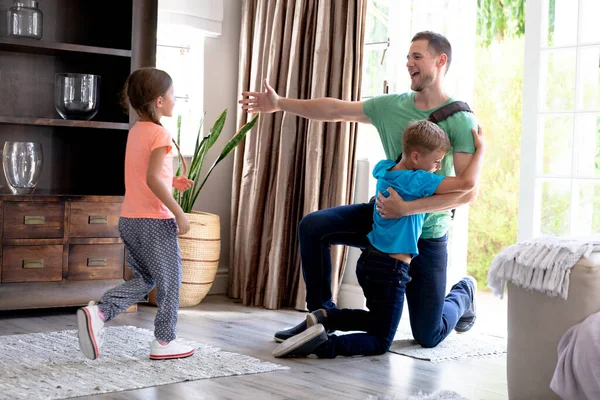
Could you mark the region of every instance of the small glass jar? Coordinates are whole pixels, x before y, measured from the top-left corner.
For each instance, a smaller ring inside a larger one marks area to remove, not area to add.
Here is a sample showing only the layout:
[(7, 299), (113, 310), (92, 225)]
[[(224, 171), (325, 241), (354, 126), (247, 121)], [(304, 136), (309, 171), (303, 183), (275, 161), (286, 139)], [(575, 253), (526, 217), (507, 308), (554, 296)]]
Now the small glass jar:
[(14, 37), (31, 38), (38, 40), (42, 38), (43, 20), (43, 15), (38, 6), (38, 1), (30, 0), (13, 0), (13, 6), (7, 11), (7, 22), (8, 36)]

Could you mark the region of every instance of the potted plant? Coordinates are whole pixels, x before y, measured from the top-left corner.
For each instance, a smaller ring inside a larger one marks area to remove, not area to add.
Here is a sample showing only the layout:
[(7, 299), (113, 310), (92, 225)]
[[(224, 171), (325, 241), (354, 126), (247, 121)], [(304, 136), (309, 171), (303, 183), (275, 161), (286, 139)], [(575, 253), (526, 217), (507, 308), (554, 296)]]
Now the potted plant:
[[(235, 149), (253, 127), (258, 119), (258, 115), (240, 128), (224, 147), (219, 155), (202, 178), (202, 167), (207, 153), (217, 141), (223, 129), (227, 115), (226, 108), (217, 119), (210, 130), (208, 135), (202, 138), (202, 121), (199, 128), (193, 154), (188, 167), (188, 178), (194, 182), (191, 188), (182, 193), (174, 189), (174, 197), (185, 212), (190, 222), (190, 230), (184, 235), (179, 236), (182, 259), (183, 278), (180, 294), (180, 307), (189, 307), (199, 304), (209, 291), (215, 278), (220, 256), (220, 221), (218, 215), (193, 210), (194, 204), (200, 192), (214, 168)], [(177, 146), (180, 146), (181, 115), (177, 121)], [(149, 300), (150, 304), (156, 304), (155, 289), (150, 293)], [(176, 176), (182, 175), (183, 166), (180, 156)]]

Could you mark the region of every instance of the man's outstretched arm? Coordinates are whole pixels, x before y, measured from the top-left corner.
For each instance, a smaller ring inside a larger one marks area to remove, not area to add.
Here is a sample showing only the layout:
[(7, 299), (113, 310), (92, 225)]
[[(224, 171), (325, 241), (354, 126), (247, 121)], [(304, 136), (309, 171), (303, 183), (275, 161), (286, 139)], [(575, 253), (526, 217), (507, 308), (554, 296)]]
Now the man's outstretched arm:
[(305, 100), (291, 99), (279, 96), (265, 79), (264, 83), (266, 90), (265, 92), (242, 92), (243, 99), (238, 102), (242, 105), (242, 109), (250, 113), (270, 113), (282, 111), (297, 115), (308, 119), (321, 121), (334, 122), (342, 121), (349, 122), (358, 122), (370, 124), (370, 121), (363, 109), (365, 103), (354, 101), (347, 101), (331, 98), (324, 98)]

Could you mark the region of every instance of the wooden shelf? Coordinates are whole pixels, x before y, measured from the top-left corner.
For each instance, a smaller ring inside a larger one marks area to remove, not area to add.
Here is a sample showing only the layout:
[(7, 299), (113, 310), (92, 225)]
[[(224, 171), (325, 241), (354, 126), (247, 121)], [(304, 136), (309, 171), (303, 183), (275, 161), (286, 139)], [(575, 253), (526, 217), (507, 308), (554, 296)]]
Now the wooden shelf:
[(110, 194), (95, 195), (79, 194), (69, 194), (62, 191), (55, 192), (36, 188), (33, 194), (12, 194), (8, 188), (6, 187), (0, 189), (0, 201), (27, 202), (37, 201), (40, 202), (58, 202), (68, 200), (72, 202), (81, 202), (81, 201), (97, 203), (112, 203), (116, 202), (119, 203), (124, 200), (124, 195)]
[(5, 37), (0, 39), (0, 50), (38, 54), (53, 55), (63, 53), (81, 53), (103, 55), (122, 57), (131, 57), (132, 53), (130, 50), (117, 49), (91, 46), (71, 44), (40, 41), (34, 39), (18, 38), (9, 38)]
[(49, 126), (71, 127), (82, 128), (106, 129), (121, 130), (129, 130), (129, 124), (127, 123), (108, 122), (96, 121), (74, 120), (69, 120), (45, 118), (21, 117), (12, 117), (0, 116), (0, 124), (26, 125)]

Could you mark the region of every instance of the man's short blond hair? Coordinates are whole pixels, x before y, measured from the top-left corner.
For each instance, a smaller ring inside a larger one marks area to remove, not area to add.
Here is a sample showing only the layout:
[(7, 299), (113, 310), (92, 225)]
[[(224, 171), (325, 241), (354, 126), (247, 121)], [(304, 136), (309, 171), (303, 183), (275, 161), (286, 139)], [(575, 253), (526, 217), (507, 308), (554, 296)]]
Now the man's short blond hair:
[(413, 151), (416, 151), (428, 154), (439, 149), (446, 154), (450, 149), (451, 145), (447, 134), (436, 124), (427, 120), (419, 120), (410, 123), (404, 130), (402, 141), (403, 153), (408, 154)]

